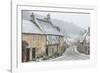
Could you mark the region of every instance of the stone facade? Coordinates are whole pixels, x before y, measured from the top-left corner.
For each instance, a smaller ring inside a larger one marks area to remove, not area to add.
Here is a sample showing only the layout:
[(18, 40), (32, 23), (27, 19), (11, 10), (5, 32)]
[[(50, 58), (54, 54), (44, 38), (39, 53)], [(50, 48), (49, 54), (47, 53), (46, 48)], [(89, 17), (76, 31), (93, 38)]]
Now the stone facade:
[[(36, 61), (37, 57), (39, 59), (40, 58), (44, 58), (44, 56), (47, 56), (47, 58), (51, 57), (52, 59), (53, 56), (57, 56), (55, 57), (62, 55), (64, 51), (63, 45), (64, 41), (63, 37), (61, 36), (59, 36), (58, 42), (54, 44), (47, 44), (47, 39), (46, 35), (32, 34), (24, 34), (23, 32), (22, 36), (22, 40), (27, 42), (28, 44), (29, 45), (25, 48), (29, 49), (29, 55), (26, 56), (29, 57), (28, 61), (31, 61), (35, 59)], [(32, 52), (32, 49), (35, 49), (35, 52)], [(35, 53), (33, 58), (32, 54)], [(27, 61), (26, 57), (25, 58)], [(24, 51), (23, 49), (22, 51)], [(23, 43), (22, 44), (23, 46)]]
[(88, 28), (87, 32), (83, 35), (82, 40), (79, 40), (77, 46), (77, 50), (81, 53), (83, 53), (89, 55), (90, 53), (90, 29)]

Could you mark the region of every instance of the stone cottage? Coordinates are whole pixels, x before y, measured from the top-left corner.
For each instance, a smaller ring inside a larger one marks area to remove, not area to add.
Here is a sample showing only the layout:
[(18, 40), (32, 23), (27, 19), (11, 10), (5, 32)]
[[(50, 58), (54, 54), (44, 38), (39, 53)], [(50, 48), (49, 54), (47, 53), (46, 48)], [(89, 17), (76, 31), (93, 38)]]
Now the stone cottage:
[(81, 37), (78, 43), (77, 49), (78, 48), (77, 50), (81, 53), (83, 53), (89, 55), (90, 53), (90, 29), (89, 27), (85, 34)]
[(23, 10), (22, 15), (22, 62), (31, 61), (36, 60), (42, 58), (42, 59), (46, 59), (59, 56), (63, 54), (64, 50), (64, 46), (63, 48), (64, 42), (64, 37), (60, 30), (56, 25), (55, 27), (51, 21), (51, 18), (49, 14), (45, 17), (44, 18), (38, 17), (37, 18), (33, 12), (28, 13), (30, 15), (27, 15), (27, 13), (25, 14), (28, 16), (28, 20), (24, 14), (23, 16), (24, 12)]

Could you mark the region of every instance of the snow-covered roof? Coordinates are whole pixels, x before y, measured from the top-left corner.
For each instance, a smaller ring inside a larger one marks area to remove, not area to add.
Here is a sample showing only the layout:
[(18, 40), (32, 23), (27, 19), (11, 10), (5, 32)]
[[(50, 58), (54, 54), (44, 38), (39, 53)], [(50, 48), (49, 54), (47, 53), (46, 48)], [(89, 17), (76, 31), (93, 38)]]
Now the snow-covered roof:
[(83, 40), (89, 41), (90, 37), (89, 35), (90, 33), (88, 29), (85, 34), (80, 38), (80, 42), (83, 42)]
[(58, 35), (64, 35), (59, 31), (56, 29), (58, 28), (55, 28), (52, 24), (47, 21), (42, 20), (38, 19), (37, 19), (39, 23), (40, 27), (41, 27), (45, 34), (49, 34)]
[(37, 25), (28, 20), (22, 20), (22, 33), (32, 33), (43, 34), (41, 30), (40, 32), (40, 29), (36, 26)]
[[(55, 25), (55, 27), (45, 19), (45, 17), (35, 13), (32, 12), (34, 11), (23, 11), (22, 17), (23, 15), (24, 22), (23, 29), (25, 33), (27, 28), (27, 31), (33, 33), (33, 32), (38, 33), (36, 32), (40, 33), (41, 30), (43, 33), (43, 34), (47, 34), (58, 35), (62, 35), (63, 37), (63, 34), (59, 31), (57, 29)], [(33, 17), (36, 19), (34, 20), (32, 19), (31, 15), (33, 14)], [(30, 20), (33, 20), (34, 23), (35, 22), (34, 24), (33, 22), (33, 24), (32, 26), (32, 21), (31, 23)], [(35, 27), (36, 30), (34, 30)], [(28, 20), (28, 21), (24, 21), (27, 20)], [(30, 27), (29, 25), (30, 23)]]

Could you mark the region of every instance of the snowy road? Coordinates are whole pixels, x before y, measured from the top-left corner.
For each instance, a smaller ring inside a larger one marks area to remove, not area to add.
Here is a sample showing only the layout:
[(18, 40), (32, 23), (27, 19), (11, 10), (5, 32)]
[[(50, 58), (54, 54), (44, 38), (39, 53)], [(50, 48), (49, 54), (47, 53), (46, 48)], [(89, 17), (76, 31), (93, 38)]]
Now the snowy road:
[(80, 53), (77, 51), (75, 46), (69, 48), (67, 48), (63, 55), (60, 57), (54, 59), (48, 60), (51, 61), (56, 61), (69, 60), (84, 60), (89, 59), (89, 55), (85, 55)]

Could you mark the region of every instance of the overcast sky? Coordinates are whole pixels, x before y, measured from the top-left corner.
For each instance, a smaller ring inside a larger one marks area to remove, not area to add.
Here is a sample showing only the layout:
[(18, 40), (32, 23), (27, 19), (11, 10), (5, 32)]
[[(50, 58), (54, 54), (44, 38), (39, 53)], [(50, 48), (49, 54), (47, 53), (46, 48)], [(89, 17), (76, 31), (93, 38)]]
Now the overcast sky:
[[(40, 12), (36, 11), (28, 11), (29, 12), (34, 12), (34, 13), (47, 17), (45, 16), (49, 13), (51, 16), (51, 18), (61, 20), (67, 22), (72, 23), (82, 28), (83, 28), (87, 29), (90, 25), (90, 14), (85, 14), (81, 13), (77, 14), (79, 13), (65, 13), (51, 12), (42, 12), (38, 11)], [(25, 13), (25, 15), (26, 15), (26, 14)], [(27, 11), (26, 11), (26, 12), (27, 12)]]
[(33, 12), (44, 16), (46, 16), (48, 13), (52, 16), (50, 17), (56, 19), (61, 20), (67, 22), (73, 23), (78, 26), (82, 28), (88, 29), (87, 28), (89, 25), (90, 27), (90, 14), (85, 14), (71, 13), (64, 13), (50, 12)]

